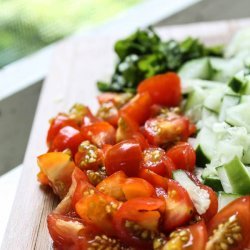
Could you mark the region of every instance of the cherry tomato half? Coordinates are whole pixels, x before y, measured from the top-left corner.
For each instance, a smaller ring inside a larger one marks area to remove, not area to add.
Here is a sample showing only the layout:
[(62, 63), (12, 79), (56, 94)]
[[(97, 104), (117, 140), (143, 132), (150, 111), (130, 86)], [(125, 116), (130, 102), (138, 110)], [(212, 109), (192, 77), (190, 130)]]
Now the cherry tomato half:
[(177, 106), (180, 104), (181, 98), (181, 87), (180, 80), (177, 74), (173, 73), (167, 73), (165, 74), (160, 74), (149, 78), (145, 80), (140, 83), (137, 89), (139, 93), (141, 93), (148, 92), (150, 95), (152, 99), (154, 104), (158, 104), (167, 106), (171, 107), (172, 106)]
[(134, 140), (125, 140), (115, 145), (107, 151), (105, 156), (104, 163), (108, 175), (110, 175), (120, 170), (124, 171), (126, 175), (131, 176), (137, 176), (139, 171), (140, 165), (142, 158), (142, 153), (140, 145)]
[(170, 148), (167, 152), (167, 156), (172, 160), (176, 168), (177, 169), (181, 169), (186, 170), (190, 172), (193, 172), (195, 167), (196, 157), (196, 156), (195, 152), (193, 148), (189, 143), (185, 142), (179, 142), (174, 146)]

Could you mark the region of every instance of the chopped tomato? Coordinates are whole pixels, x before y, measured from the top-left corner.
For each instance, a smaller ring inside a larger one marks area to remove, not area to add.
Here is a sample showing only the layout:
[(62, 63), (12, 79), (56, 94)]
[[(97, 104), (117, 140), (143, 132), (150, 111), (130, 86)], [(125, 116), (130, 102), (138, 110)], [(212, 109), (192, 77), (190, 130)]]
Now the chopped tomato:
[(167, 191), (168, 187), (168, 179), (159, 175), (152, 171), (148, 169), (144, 169), (142, 168), (139, 173), (139, 177), (144, 179), (148, 181), (150, 183), (156, 188), (160, 187)]
[(138, 132), (132, 135), (132, 139), (133, 139), (139, 143), (141, 147), (142, 150), (146, 150), (144, 149), (149, 148), (150, 145), (149, 144), (145, 137), (144, 137), (142, 133)]
[(165, 231), (168, 232), (178, 227), (185, 225), (192, 217), (194, 213), (194, 207), (192, 202), (186, 190), (174, 180), (168, 180), (168, 186), (167, 195), (163, 193), (163, 190), (161, 190), (160, 197), (161, 197), (165, 200), (166, 204), (166, 211), (165, 213), (163, 226)]
[(187, 140), (189, 132), (189, 120), (185, 117), (177, 115), (171, 115), (169, 116), (160, 116), (156, 118), (149, 119), (145, 124), (144, 129), (144, 134), (150, 144), (159, 146), (163, 146), (168, 145), (174, 142), (182, 140), (184, 141)]
[(104, 194), (100, 192), (95, 192), (97, 193), (91, 193), (85, 196), (77, 202), (75, 206), (77, 214), (80, 216), (87, 225), (93, 225), (99, 229), (106, 234), (111, 235), (115, 235), (115, 231), (112, 223), (112, 219), (120, 205), (120, 202), (110, 196)]
[(140, 127), (139, 126), (137, 122), (136, 122), (132, 119), (126, 115), (121, 115), (118, 122), (118, 127), (116, 133), (116, 141), (119, 142), (123, 140), (131, 139), (134, 134), (139, 132)]
[(71, 177), (73, 170), (74, 172), (75, 165), (73, 161), (71, 159), (70, 155), (64, 153), (58, 152), (51, 152), (39, 156), (37, 159), (39, 167), (41, 172), (38, 176), (38, 178), (45, 178), (44, 176), (46, 176), (48, 183), (52, 188), (55, 193), (61, 198), (63, 198), (67, 193), (71, 184)]
[(127, 177), (123, 171), (119, 171), (114, 173), (113, 174), (106, 178), (96, 186), (97, 190), (107, 195), (111, 196), (120, 201), (125, 201), (126, 199), (122, 188), (125, 182)]
[(101, 118), (102, 119), (107, 122), (116, 127), (118, 123), (119, 116), (118, 114), (118, 110), (114, 104), (112, 103), (114, 102), (106, 102), (108, 103), (103, 103), (99, 108), (97, 112), (97, 117)]
[(193, 148), (189, 143), (185, 142), (179, 142), (174, 146), (170, 148), (167, 152), (167, 156), (172, 160), (175, 165), (176, 169), (181, 169), (186, 170), (190, 172), (193, 172), (195, 167), (196, 157), (196, 156), (195, 152)]
[(136, 198), (123, 203), (117, 212), (114, 217), (114, 223), (117, 234), (120, 239), (125, 243), (140, 249), (153, 249), (151, 235), (156, 234), (158, 230), (161, 214), (164, 210), (164, 203), (162, 200), (155, 198)]
[(49, 130), (48, 129), (47, 140), (47, 145), (50, 147), (54, 139), (58, 133), (63, 127), (70, 126), (74, 128), (78, 129), (79, 127), (76, 121), (70, 118), (69, 117), (68, 115), (59, 113), (56, 117), (52, 119)]
[(101, 93), (97, 98), (100, 105), (105, 104), (103, 103), (108, 103), (112, 102), (115, 106), (115, 107), (119, 108), (128, 102), (133, 96), (131, 93)]
[(81, 142), (85, 140), (85, 137), (79, 130), (69, 126), (67, 126), (60, 129), (60, 130), (54, 139), (49, 150), (51, 152), (56, 151), (54, 152), (63, 151), (66, 149), (69, 149), (73, 156), (77, 151), (78, 147)]
[(76, 165), (80, 167), (81, 169), (86, 170), (90, 169), (93, 170), (97, 170), (102, 166), (103, 162), (103, 155), (102, 150), (98, 148), (94, 145), (92, 144), (88, 141), (84, 141), (79, 145), (78, 150), (78, 152), (76, 153), (74, 158), (75, 160)]
[(143, 197), (150, 197), (155, 196), (155, 191), (153, 186), (147, 181), (141, 178), (127, 178), (122, 186), (122, 190), (125, 196), (126, 200), (129, 200), (134, 198)]
[(140, 145), (134, 140), (125, 140), (115, 145), (107, 151), (106, 156), (105, 154), (104, 164), (108, 175), (110, 175), (120, 170), (124, 171), (126, 175), (131, 176), (137, 176), (139, 171), (140, 165), (142, 158), (142, 153)]
[(204, 222), (202, 221), (201, 221), (186, 227), (179, 228), (174, 231), (170, 234), (169, 239), (165, 245), (160, 249), (165, 250), (171, 250), (173, 249), (178, 250), (185, 250), (183, 249), (192, 250), (204, 250), (207, 239), (207, 230)]
[(104, 144), (114, 144), (115, 142), (115, 130), (113, 126), (108, 123), (103, 121), (104, 122), (97, 122), (93, 124), (87, 126), (83, 126), (81, 127), (81, 131), (87, 140), (88, 140), (92, 143), (101, 148)]
[(148, 169), (162, 176), (172, 177), (172, 171), (175, 170), (175, 167), (171, 159), (168, 157), (163, 149), (154, 147), (155, 148), (151, 147), (152, 148), (145, 149), (143, 152), (143, 156), (142, 167), (146, 169)]
[(122, 115), (126, 115), (135, 121), (140, 125), (144, 124), (145, 121), (149, 118), (150, 114), (150, 108), (152, 104), (152, 101), (150, 96), (147, 92), (145, 93), (138, 94), (133, 98), (125, 105), (120, 109), (120, 114)]
[(212, 218), (208, 225), (208, 229), (209, 239), (206, 245), (206, 250), (213, 250), (218, 248), (223, 245), (224, 249), (233, 250), (240, 250), (247, 249), (247, 246), (249, 246), (250, 242), (250, 196), (244, 196), (246, 197), (241, 197), (230, 203)]
[(140, 83), (137, 89), (138, 93), (142, 93), (146, 92), (149, 93), (152, 99), (154, 104), (158, 104), (168, 106), (170, 107), (179, 105), (181, 100), (181, 87), (180, 80), (177, 74), (173, 73), (167, 73), (163, 74), (160, 74), (146, 79)]

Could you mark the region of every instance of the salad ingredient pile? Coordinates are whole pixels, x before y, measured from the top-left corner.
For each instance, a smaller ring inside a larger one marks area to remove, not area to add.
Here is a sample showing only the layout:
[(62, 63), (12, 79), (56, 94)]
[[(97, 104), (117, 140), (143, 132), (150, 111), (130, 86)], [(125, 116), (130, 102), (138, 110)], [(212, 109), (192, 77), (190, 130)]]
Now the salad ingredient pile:
[[(242, 50), (238, 49), (239, 44), (237, 36), (225, 50), (222, 58), (209, 57), (218, 54), (216, 49), (207, 49), (195, 39), (189, 39), (182, 43), (175, 43), (179, 51), (186, 44), (191, 43), (188, 54), (174, 54), (174, 49), (165, 55), (177, 60), (155, 61), (154, 66), (164, 66), (161, 70), (144, 71), (145, 75), (140, 75), (137, 70), (126, 75), (133, 78), (131, 83), (121, 76), (129, 85), (117, 84), (114, 77), (110, 85), (105, 85), (105, 90), (114, 90), (122, 93), (103, 93), (98, 96), (99, 108), (94, 116), (88, 107), (77, 103), (66, 113), (60, 113), (51, 120), (47, 136), (48, 152), (38, 157), (39, 172), (38, 179), (41, 184), (50, 186), (61, 201), (47, 219), (49, 231), (54, 243), (54, 248), (60, 250), (68, 249), (79, 250), (112, 249), (135, 250), (149, 249), (156, 250), (241, 250), (250, 248), (250, 177), (248, 165), (250, 161), (250, 121), (247, 111), (249, 103), (250, 76), (247, 64), (247, 49)], [(163, 43), (151, 29), (137, 32), (127, 39), (117, 42), (115, 48), (120, 58), (119, 68), (129, 55), (136, 54), (141, 61), (150, 56), (157, 58), (155, 48), (168, 44)], [(235, 60), (239, 61), (236, 68), (228, 73), (228, 68), (235, 64)], [(126, 92), (127, 88), (134, 89), (136, 93)], [(172, 72), (164, 73), (168, 70), (179, 70), (177, 74)], [(169, 62), (176, 63), (173, 67), (169, 66)]]

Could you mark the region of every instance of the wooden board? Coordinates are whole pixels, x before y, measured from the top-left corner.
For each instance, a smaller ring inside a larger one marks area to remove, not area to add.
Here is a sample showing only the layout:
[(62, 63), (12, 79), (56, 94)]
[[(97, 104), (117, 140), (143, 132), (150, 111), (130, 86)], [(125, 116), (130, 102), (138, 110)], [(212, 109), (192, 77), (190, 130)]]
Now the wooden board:
[[(117, 34), (111, 37), (86, 37), (78, 38), (60, 43), (55, 51), (54, 58), (49, 75), (43, 87), (39, 102), (24, 162), (24, 167), (13, 207), (1, 250), (26, 250), (33, 249), (46, 250), (51, 248), (51, 241), (47, 231), (46, 218), (55, 206), (58, 201), (50, 191), (41, 189), (36, 179), (38, 168), (36, 162), (36, 157), (46, 151), (45, 140), (48, 127), (48, 120), (60, 111), (66, 111), (76, 102), (81, 102), (87, 104), (94, 110), (97, 106), (95, 98), (97, 91), (95, 83), (98, 79), (102, 79), (112, 72), (114, 62), (113, 43), (122, 34)], [(244, 26), (250, 26), (250, 20), (241, 20), (237, 21), (208, 23), (166, 27), (159, 29), (159, 33), (165, 38), (175, 38), (179, 39), (189, 36), (195, 36), (210, 44), (227, 42), (232, 35), (239, 29)], [(4, 202), (4, 194), (1, 194), (2, 198), (2, 202)]]

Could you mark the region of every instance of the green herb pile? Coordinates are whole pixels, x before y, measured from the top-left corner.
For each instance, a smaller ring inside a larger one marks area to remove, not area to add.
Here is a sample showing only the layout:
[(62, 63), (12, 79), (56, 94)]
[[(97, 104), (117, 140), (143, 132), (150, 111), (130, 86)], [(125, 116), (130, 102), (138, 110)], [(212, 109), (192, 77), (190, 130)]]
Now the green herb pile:
[(143, 30), (138, 30), (127, 38), (117, 41), (114, 48), (118, 58), (118, 62), (115, 67), (115, 69), (110, 82), (98, 82), (97, 84), (100, 91), (113, 91), (118, 92), (127, 91), (134, 92), (137, 86), (142, 80), (157, 74), (163, 73), (169, 71), (177, 71), (186, 61), (211, 55), (222, 57), (222, 47), (219, 46), (210, 48), (206, 46), (197, 39), (192, 38), (188, 38), (183, 41), (179, 42), (175, 40), (162, 41), (152, 28), (148, 28)]

